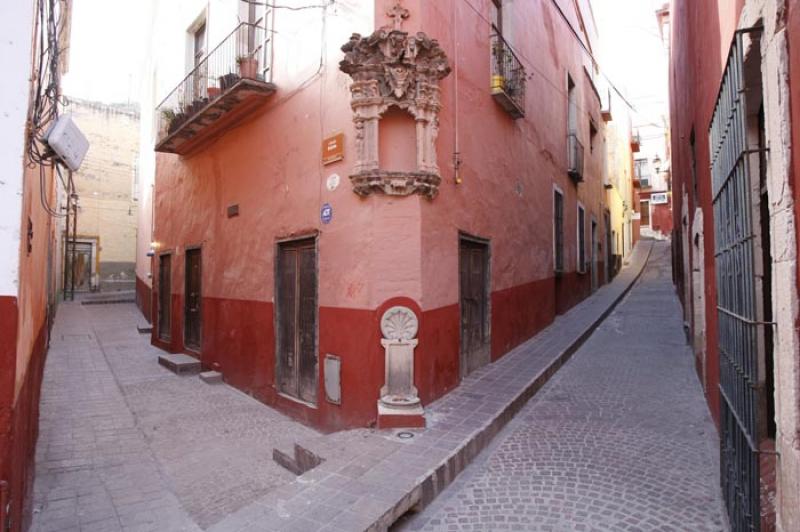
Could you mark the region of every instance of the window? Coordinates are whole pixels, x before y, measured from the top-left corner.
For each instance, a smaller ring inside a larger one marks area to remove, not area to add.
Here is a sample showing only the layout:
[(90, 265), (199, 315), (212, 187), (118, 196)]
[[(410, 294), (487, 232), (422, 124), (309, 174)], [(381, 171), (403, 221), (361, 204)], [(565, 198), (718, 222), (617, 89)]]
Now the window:
[(578, 273), (585, 273), (586, 257), (585, 251), (586, 247), (585, 222), (585, 210), (582, 205), (578, 205), (577, 218), (577, 235), (578, 251), (577, 256), (578, 260), (577, 269)]
[(693, 199), (694, 205), (699, 205), (697, 181), (697, 165), (696, 148), (695, 131), (693, 127), (690, 136), (691, 167), (691, 179), (692, 181), (691, 186), (693, 193)]
[(568, 105), (568, 133), (573, 134), (577, 132), (577, 112), (576, 89), (573, 79), (568, 75), (567, 85)]
[(193, 55), (194, 67), (197, 67), (205, 56), (206, 40), (206, 25), (204, 21), (193, 33)]
[(502, 0), (492, 0), (490, 10), (491, 8), (491, 18), (492, 30), (499, 35), (502, 35), (503, 31), (503, 19), (502, 4)]
[(563, 272), (564, 268), (563, 221), (563, 194), (558, 190), (554, 190), (554, 270), (557, 272)]
[(593, 153), (594, 149), (595, 142), (598, 131), (595, 122), (590, 117), (589, 122), (589, 127), (590, 149), (590, 153)]

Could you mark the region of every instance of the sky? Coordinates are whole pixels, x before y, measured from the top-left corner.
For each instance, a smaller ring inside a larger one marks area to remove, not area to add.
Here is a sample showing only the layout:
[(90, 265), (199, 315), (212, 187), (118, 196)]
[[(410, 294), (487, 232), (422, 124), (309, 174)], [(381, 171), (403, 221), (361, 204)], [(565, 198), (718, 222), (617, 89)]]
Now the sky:
[(646, 155), (651, 158), (656, 153), (665, 161), (663, 129), (647, 124), (662, 124), (662, 117), (668, 117), (668, 52), (661, 39), (655, 13), (667, 0), (591, 0), (599, 32), (599, 55), (600, 68), (627, 97), (636, 109), (633, 118), (633, 127), (639, 129), (643, 138), (641, 155)]
[[(68, 96), (108, 103), (137, 102), (141, 84), (140, 76), (146, 48), (141, 37), (148, 31), (146, 2), (125, 0), (74, 0), (69, 71), (64, 78), (64, 93)], [(661, 128), (645, 126), (650, 123), (661, 124), (662, 117), (668, 114), (667, 54), (660, 37), (654, 11), (664, 4), (666, 0), (591, 0), (599, 32), (599, 57), (601, 69), (627, 97), (638, 111), (634, 116), (634, 127), (639, 126), (643, 137), (643, 152), (652, 158), (653, 152), (664, 141), (658, 137), (664, 133)], [(657, 152), (664, 160), (663, 147)]]
[(140, 76), (145, 50), (141, 37), (147, 29), (146, 9), (135, 7), (145, 2), (126, 0), (73, 0), (69, 69), (63, 80), (64, 95), (107, 103), (137, 102), (141, 83)]

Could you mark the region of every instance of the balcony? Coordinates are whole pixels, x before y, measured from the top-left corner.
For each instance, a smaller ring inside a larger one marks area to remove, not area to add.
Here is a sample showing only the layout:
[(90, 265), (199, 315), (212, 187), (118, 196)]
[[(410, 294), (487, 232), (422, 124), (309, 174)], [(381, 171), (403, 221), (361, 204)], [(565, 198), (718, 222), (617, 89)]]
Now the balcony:
[(491, 93), (496, 102), (515, 119), (525, 117), (525, 91), (527, 78), (523, 65), (506, 41), (496, 32), (491, 35), (492, 64)]
[(583, 181), (584, 165), (584, 148), (582, 144), (578, 139), (576, 134), (568, 134), (568, 169), (567, 167), (568, 174), (576, 183)]
[(636, 153), (640, 152), (641, 144), (641, 138), (639, 132), (635, 132), (637, 133), (632, 134), (630, 143), (632, 152)]
[(254, 112), (277, 89), (271, 81), (271, 35), (265, 28), (252, 24), (242, 23), (202, 60), (164, 100), (156, 109), (157, 113), (158, 130), (155, 151), (185, 155), (214, 139), (251, 116)]

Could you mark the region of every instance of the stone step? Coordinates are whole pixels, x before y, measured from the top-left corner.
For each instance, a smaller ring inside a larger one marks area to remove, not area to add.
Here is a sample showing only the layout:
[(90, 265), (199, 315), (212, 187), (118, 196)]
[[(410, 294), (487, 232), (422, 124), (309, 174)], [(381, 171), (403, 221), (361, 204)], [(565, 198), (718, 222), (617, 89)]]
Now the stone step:
[(147, 322), (142, 322), (144, 323), (137, 324), (137, 331), (141, 334), (151, 334), (153, 330), (153, 328), (152, 324), (148, 324)]
[(188, 355), (182, 354), (165, 354), (159, 356), (158, 360), (159, 364), (165, 367), (171, 371), (179, 375), (188, 374), (195, 374), (200, 373), (202, 369), (200, 361)]
[(201, 380), (208, 384), (218, 384), (223, 382), (223, 377), (222, 373), (215, 371), (206, 371), (200, 373), (199, 376)]

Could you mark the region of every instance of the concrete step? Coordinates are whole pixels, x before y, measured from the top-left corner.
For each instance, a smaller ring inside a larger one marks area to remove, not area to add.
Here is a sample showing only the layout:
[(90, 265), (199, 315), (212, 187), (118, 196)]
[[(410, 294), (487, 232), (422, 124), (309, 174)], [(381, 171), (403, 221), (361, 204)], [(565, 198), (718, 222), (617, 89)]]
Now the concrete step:
[(158, 360), (159, 364), (165, 367), (171, 371), (179, 375), (200, 373), (202, 369), (200, 361), (188, 355), (182, 354), (165, 354), (159, 356)]
[(153, 325), (146, 322), (142, 322), (142, 323), (137, 324), (137, 331), (141, 334), (151, 334), (153, 330)]
[(204, 382), (208, 384), (218, 384), (223, 382), (223, 376), (220, 372), (214, 371), (206, 371), (199, 374), (200, 379)]

